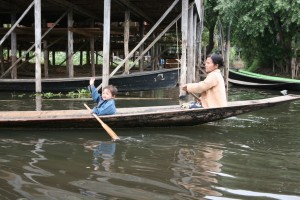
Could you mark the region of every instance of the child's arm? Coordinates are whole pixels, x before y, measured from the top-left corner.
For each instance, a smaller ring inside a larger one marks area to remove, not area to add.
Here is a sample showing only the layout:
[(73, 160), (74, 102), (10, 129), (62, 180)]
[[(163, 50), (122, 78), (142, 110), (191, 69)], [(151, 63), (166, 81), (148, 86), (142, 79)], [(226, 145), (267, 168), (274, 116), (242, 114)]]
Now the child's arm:
[(89, 83), (91, 84), (88, 86), (88, 90), (90, 91), (92, 98), (94, 102), (98, 103), (102, 100), (101, 95), (97, 92), (99, 91), (95, 88), (94, 84), (95, 80), (95, 77), (91, 77)]

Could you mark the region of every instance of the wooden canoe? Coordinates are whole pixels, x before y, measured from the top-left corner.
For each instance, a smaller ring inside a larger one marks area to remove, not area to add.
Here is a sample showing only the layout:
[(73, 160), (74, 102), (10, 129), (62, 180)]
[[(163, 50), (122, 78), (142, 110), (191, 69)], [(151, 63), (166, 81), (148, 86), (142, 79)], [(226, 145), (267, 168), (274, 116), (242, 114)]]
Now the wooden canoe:
[(249, 72), (242, 70), (236, 71), (231, 69), (230, 71), (229, 69), (229, 81), (231, 80), (232, 83), (237, 85), (251, 87), (269, 89), (284, 89), (294, 91), (300, 91), (300, 80), (294, 79), (286, 78), (271, 76), (264, 75), (256, 73)]
[[(165, 69), (154, 71), (150, 71), (138, 72), (130, 74), (124, 75), (116, 75), (109, 79), (109, 84), (115, 85), (119, 89), (117, 90), (122, 92), (133, 91), (138, 91), (151, 90), (163, 88), (172, 88), (176, 86), (178, 82), (178, 68), (174, 69)], [(42, 92), (63, 92), (76, 91), (79, 89), (87, 88), (89, 81), (90, 77), (78, 77), (74, 78), (54, 78), (42, 79)], [(18, 91), (35, 92), (35, 79), (0, 79), (0, 91)], [(102, 77), (96, 77), (95, 85), (100, 85), (102, 81)]]
[[(117, 115), (101, 116), (99, 117), (108, 125), (113, 128), (146, 127), (158, 127), (181, 126), (189, 126), (202, 124), (246, 113), (273, 106), (282, 103), (300, 99), (300, 95), (285, 95), (287, 96), (282, 96), (256, 100), (250, 100), (229, 102), (229, 105), (225, 107), (204, 109), (181, 109), (179, 105), (142, 107), (122, 108), (117, 108)], [(0, 112), (0, 128), (93, 128), (100, 127), (98, 121), (86, 110), (52, 110), (48, 111), (4, 111)]]
[(258, 83), (243, 81), (233, 79), (229, 78), (228, 81), (230, 83), (237, 86), (246, 87), (261, 89), (276, 90), (291, 90), (291, 87), (293, 91), (294, 87), (296, 87), (295, 83)]

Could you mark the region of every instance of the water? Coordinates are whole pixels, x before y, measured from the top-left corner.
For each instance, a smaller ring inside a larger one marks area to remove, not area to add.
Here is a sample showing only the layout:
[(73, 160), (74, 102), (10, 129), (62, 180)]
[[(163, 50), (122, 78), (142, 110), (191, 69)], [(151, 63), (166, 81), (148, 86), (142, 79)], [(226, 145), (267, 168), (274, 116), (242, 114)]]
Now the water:
[[(150, 128), (120, 129), (113, 129), (121, 137), (120, 141), (112, 142), (106, 132), (99, 126), (94, 129), (42, 130), (10, 130), (0, 129), (0, 199), (138, 199), (245, 199), (300, 199), (300, 122), (300, 100), (290, 103), (231, 118), (194, 127)], [(121, 100), (117, 103), (121, 106), (140, 104), (158, 104), (163, 105), (169, 102), (173, 103), (177, 101), (171, 94), (163, 93), (153, 93), (147, 97), (158, 99), (140, 100)], [(273, 96), (275, 92), (235, 89), (231, 92), (230, 99), (244, 99), (258, 97)], [(19, 105), (20, 109), (27, 110), (35, 106), (34, 101), (27, 99), (22, 102), (32, 102)], [(62, 104), (66, 106), (68, 102), (52, 103), (48, 102), (42, 108), (53, 109)], [(11, 99), (8, 107), (6, 101), (2, 101), (1, 109), (15, 109), (15, 105)], [(83, 107), (81, 101), (71, 101), (71, 107), (79, 109)]]

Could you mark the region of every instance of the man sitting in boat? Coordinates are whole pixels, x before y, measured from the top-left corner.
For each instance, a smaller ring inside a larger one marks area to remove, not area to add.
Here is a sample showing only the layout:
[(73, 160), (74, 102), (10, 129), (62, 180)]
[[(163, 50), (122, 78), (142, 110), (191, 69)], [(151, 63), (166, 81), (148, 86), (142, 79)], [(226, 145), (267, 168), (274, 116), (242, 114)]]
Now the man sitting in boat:
[(205, 70), (208, 74), (204, 81), (200, 81), (199, 83), (190, 83), (183, 85), (182, 89), (188, 92), (195, 93), (200, 93), (201, 95), (200, 99), (201, 101), (202, 107), (206, 108), (217, 107), (222, 107), (227, 106), (227, 101), (225, 85), (223, 77), (221, 73), (220, 68), (223, 67), (223, 59), (220, 55), (216, 54), (212, 54), (206, 59), (205, 66)]
[(93, 76), (90, 80), (90, 84), (88, 87), (88, 88), (91, 93), (91, 94), (93, 101), (97, 103), (97, 106), (92, 109), (92, 113), (94, 113), (97, 115), (111, 115), (116, 113), (115, 99), (114, 101), (114, 99), (117, 93), (117, 89), (115, 86), (111, 85), (109, 85), (103, 88), (102, 93), (102, 95), (100, 95), (94, 85), (95, 78)]

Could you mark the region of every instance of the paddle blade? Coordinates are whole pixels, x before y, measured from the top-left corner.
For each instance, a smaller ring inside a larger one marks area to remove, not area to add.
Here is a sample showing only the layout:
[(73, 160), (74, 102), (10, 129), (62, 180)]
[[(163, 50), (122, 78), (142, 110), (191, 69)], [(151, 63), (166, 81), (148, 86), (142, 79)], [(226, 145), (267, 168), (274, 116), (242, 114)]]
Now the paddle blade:
[[(112, 138), (114, 141), (120, 139), (114, 131), (106, 124), (94, 113), (91, 114), (98, 120), (98, 123), (99, 121), (101, 125)], [(90, 113), (91, 111), (91, 110), (85, 103), (84, 105), (87, 109)]]
[(104, 123), (101, 123), (102, 126), (106, 131), (112, 138), (114, 140), (116, 140), (120, 139), (116, 134), (108, 125), (103, 122)]

